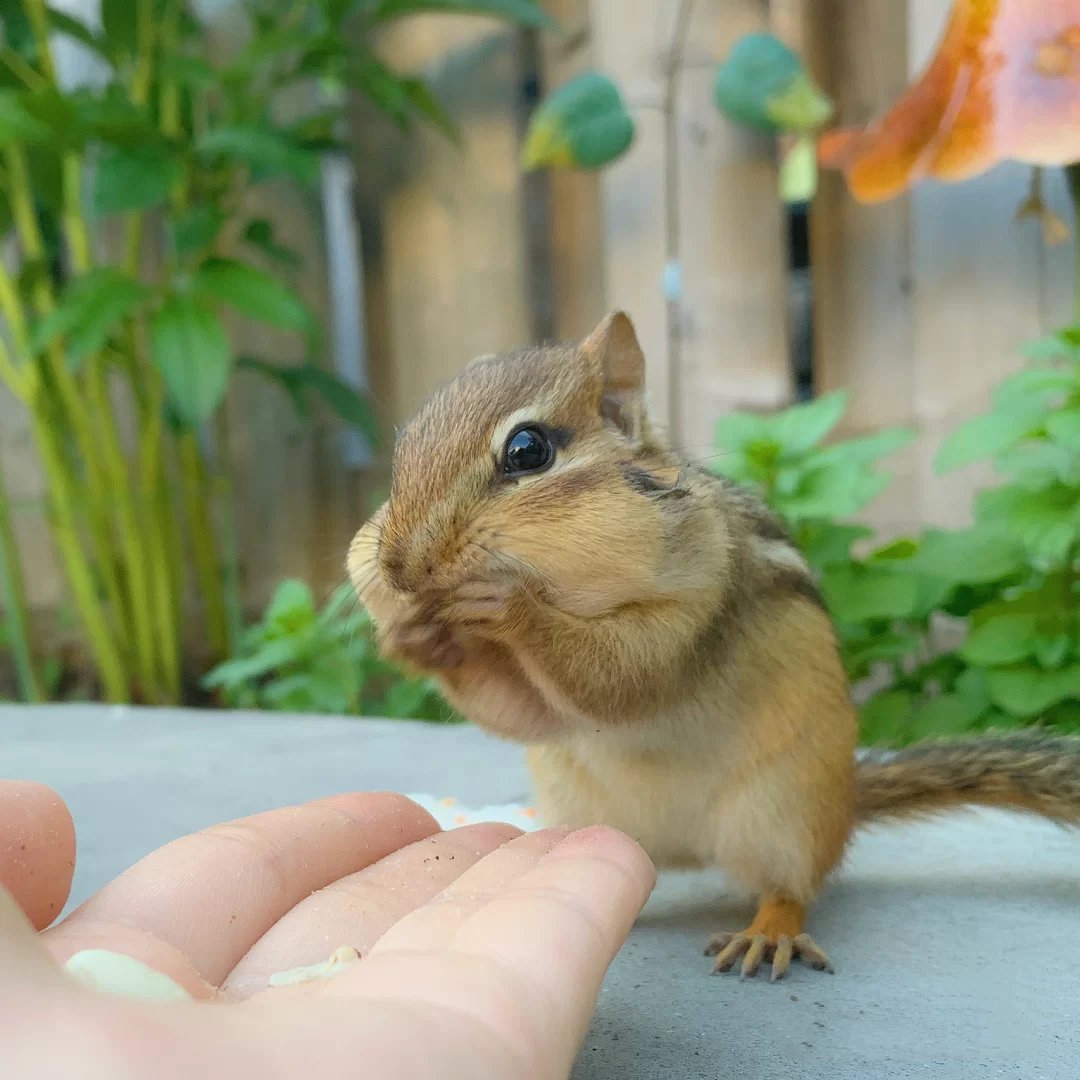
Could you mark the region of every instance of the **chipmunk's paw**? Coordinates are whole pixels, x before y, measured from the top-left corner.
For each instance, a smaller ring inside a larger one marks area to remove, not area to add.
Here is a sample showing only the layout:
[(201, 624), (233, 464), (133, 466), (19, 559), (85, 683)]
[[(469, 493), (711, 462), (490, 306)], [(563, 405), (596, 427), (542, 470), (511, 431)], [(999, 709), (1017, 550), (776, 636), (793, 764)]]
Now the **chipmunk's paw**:
[(439, 614), (448, 624), (461, 626), (468, 630), (479, 632), (504, 628), (521, 618), (526, 595), (519, 579), (509, 574), (486, 580), (482, 579), (464, 583), (446, 596), (439, 605)]
[(793, 958), (798, 958), (814, 969), (832, 974), (834, 970), (825, 952), (805, 933), (793, 937), (781, 934), (773, 938), (764, 933), (720, 933), (713, 936), (706, 947), (705, 955), (716, 957), (713, 974), (722, 974), (731, 971), (742, 957), (740, 974), (743, 978), (756, 976), (763, 961), (772, 963), (770, 981), (776, 981), (786, 974)]
[(426, 609), (417, 608), (382, 625), (379, 629), (380, 647), (386, 656), (424, 671), (455, 668), (463, 662), (463, 650), (444, 621), (436, 618)]
[(798, 957), (812, 968), (833, 973), (833, 968), (826, 955), (803, 930), (805, 919), (805, 906), (782, 895), (772, 894), (763, 897), (753, 921), (745, 931), (738, 933), (721, 933), (713, 936), (705, 950), (706, 955), (715, 956), (714, 973), (727, 973), (742, 958), (741, 977), (754, 977), (763, 961), (772, 961), (771, 980), (775, 981), (785, 975), (793, 958)]

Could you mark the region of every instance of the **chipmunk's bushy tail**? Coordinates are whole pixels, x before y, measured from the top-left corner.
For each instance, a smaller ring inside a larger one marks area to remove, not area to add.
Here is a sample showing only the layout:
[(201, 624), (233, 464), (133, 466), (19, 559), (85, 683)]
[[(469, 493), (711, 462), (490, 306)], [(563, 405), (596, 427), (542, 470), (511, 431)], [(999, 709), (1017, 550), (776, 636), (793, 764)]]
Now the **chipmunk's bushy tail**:
[(863, 825), (890, 819), (924, 816), (952, 808), (978, 806), (1008, 809), (1035, 814), (1068, 825), (1080, 826), (1080, 739), (1049, 735), (1042, 731), (1031, 730), (1023, 732), (985, 735), (960, 740), (919, 744), (891, 754), (873, 755), (859, 762), (856, 771), (857, 823)]

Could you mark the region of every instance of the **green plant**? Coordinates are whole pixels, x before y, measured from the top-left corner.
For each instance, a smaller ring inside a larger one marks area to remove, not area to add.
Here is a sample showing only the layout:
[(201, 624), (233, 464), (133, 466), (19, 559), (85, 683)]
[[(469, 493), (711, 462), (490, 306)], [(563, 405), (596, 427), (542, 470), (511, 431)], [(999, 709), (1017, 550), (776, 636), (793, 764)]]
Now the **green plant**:
[[(940, 450), (939, 469), (953, 468), (990, 457), (1006, 481), (977, 495), (973, 526), (957, 531), (929, 530), (920, 537), (875, 546), (871, 529), (841, 520), (861, 512), (889, 483), (875, 465), (912, 437), (901, 430), (822, 445), (843, 415), (847, 395), (832, 394), (772, 416), (733, 414), (717, 424), (717, 444), (724, 452), (714, 468), (756, 489), (786, 520), (817, 576), (836, 627), (848, 676), (855, 682), (877, 677), (879, 688), (860, 709), (865, 740), (901, 744), (934, 734), (1039, 723), (1080, 730), (1080, 328), (1074, 326), (1035, 345), (1031, 351), (1040, 362), (1004, 381), (995, 391), (992, 411), (959, 427)], [(943, 646), (935, 633), (946, 621), (966, 631), (958, 646)]]
[(204, 681), (204, 688), (217, 692), (226, 706), (300, 712), (363, 715), (446, 721), (455, 719), (431, 681), (408, 677), (378, 657), (369, 616), (358, 606), (351, 586), (342, 586), (320, 612), (308, 585), (290, 579), (280, 584), (259, 623), (244, 632), (237, 655), (214, 668)]
[[(234, 644), (241, 618), (238, 563), (231, 524), (231, 482), (222, 448), (227, 438), (226, 390), (237, 371), (272, 375), (296, 401), (320, 394), (344, 420), (374, 434), (369, 404), (316, 365), (320, 330), (293, 288), (297, 257), (283, 246), (272, 221), (251, 214), (248, 194), (269, 180), (312, 189), (324, 154), (337, 147), (348, 88), (365, 95), (403, 128), (420, 119), (453, 130), (424, 81), (389, 70), (368, 43), (376, 29), (399, 16), (428, 11), (492, 14), (535, 26), (549, 21), (534, 0), (243, 0), (249, 32), (230, 52), (207, 48), (208, 34), (188, 0), (103, 0), (100, 31), (38, 0), (0, 2), (0, 233), (16, 237), (21, 263), (0, 269), (0, 311), (8, 331), (0, 342), (0, 379), (25, 408), (47, 481), (52, 533), (104, 696), (109, 700), (176, 701), (180, 692), (189, 551), (210, 653), (224, 657)], [(24, 696), (41, 697), (4, 489), (0, 478), (0, 585)], [(254, 359), (239, 364), (223, 318), (227, 311), (272, 325), (301, 360), (288, 368)], [(101, 88), (67, 88), (59, 81), (51, 43), (58, 34), (75, 39), (97, 56), (106, 74)], [(111, 254), (100, 236), (103, 222), (121, 235)], [(287, 117), (279, 107), (284, 94), (308, 107)]]
[(876, 547), (861, 555), (853, 554), (856, 544), (866, 547), (873, 535), (871, 528), (842, 520), (857, 515), (886, 488), (890, 477), (878, 468), (880, 461), (912, 441), (911, 432), (894, 430), (825, 445), (825, 441), (843, 417), (849, 397), (842, 390), (772, 415), (737, 413), (721, 419), (715, 427), (719, 455), (712, 468), (758, 491), (769, 505), (787, 521), (796, 542), (815, 571), (838, 632), (848, 675), (854, 682), (866, 678), (882, 665), (890, 665), (897, 677), (908, 660), (925, 649), (929, 617), (942, 592), (941, 585), (900, 568), (915, 548), (908, 540)]

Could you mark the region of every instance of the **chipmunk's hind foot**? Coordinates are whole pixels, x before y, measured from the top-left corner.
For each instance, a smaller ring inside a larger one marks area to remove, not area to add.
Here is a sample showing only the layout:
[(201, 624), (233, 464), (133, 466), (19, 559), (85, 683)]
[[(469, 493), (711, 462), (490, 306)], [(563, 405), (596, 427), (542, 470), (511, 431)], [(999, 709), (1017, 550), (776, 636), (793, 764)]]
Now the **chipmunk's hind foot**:
[(756, 976), (763, 961), (772, 963), (770, 981), (776, 981), (787, 973), (793, 958), (799, 958), (813, 969), (833, 973), (833, 968), (825, 952), (802, 929), (805, 919), (805, 908), (797, 902), (777, 897), (763, 898), (752, 924), (745, 931), (736, 933), (718, 933), (711, 938), (705, 950), (706, 955), (716, 957), (713, 974), (730, 972), (742, 958), (740, 973), (743, 978)]

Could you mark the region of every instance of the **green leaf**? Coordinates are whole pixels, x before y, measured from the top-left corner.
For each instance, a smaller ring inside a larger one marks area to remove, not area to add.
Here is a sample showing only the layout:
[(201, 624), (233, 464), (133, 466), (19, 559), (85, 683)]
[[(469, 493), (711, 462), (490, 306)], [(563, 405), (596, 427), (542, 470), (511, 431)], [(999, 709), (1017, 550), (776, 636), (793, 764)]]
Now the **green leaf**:
[(872, 619), (900, 618), (909, 614), (916, 603), (916, 583), (913, 577), (881, 568), (853, 564), (828, 567), (822, 575), (821, 588), (829, 609), (835, 619), (841, 622), (859, 622)]
[(1023, 665), (1012, 668), (990, 671), (987, 676), (990, 695), (994, 703), (1013, 715), (1023, 717), (1034, 717), (1053, 705), (1080, 696), (1080, 665), (1057, 671), (1044, 671), (1032, 665)]
[(359, 393), (338, 377), (312, 365), (302, 365), (296, 371), (294, 377), (301, 387), (307, 387), (319, 394), (342, 421), (358, 429), (374, 444), (377, 437), (377, 425), (369, 399)]
[(104, 36), (110, 50), (119, 56), (134, 55), (138, 44), (138, 25), (137, 14), (139, 3), (135, 0), (101, 0), (101, 17)]
[(286, 635), (296, 636), (314, 627), (318, 619), (318, 613), (313, 592), (305, 582), (295, 579), (286, 579), (277, 586), (264, 615), (264, 624), (270, 634), (277, 636)]
[(174, 294), (168, 298), (153, 318), (150, 329), (153, 360), (163, 377), (170, 403), (181, 421), (193, 427), (209, 419), (224, 398), (232, 366), (232, 356), (229, 341), (221, 322), (195, 298), (186, 294)]
[(1075, 453), (1080, 453), (1080, 408), (1073, 408), (1052, 414), (1046, 421), (1046, 428), (1049, 435), (1055, 443)]
[(1075, 390), (1080, 386), (1080, 373), (1059, 368), (1037, 367), (1026, 369), (1006, 378), (996, 386), (993, 392), (993, 403), (995, 408), (1009, 408), (1017, 399), (1030, 398), (1044, 402), (1058, 395)]
[(378, 429), (370, 401), (339, 378), (310, 364), (287, 367), (275, 365), (250, 357), (242, 357), (238, 362), (239, 366), (252, 370), (278, 383), (289, 395), (300, 417), (306, 416), (306, 396), (309, 391), (319, 394), (323, 399), (343, 421), (359, 429), (373, 446), (378, 442)]
[(614, 82), (598, 72), (587, 72), (557, 88), (537, 109), (530, 120), (521, 156), (523, 169), (530, 171), (544, 166), (596, 169), (613, 162), (628, 150), (634, 138), (634, 123)]
[(67, 338), (68, 354), (73, 366), (78, 366), (85, 357), (101, 348), (117, 325), (149, 297), (151, 291), (118, 269), (103, 267), (92, 270), (73, 281), (64, 292), (56, 308), (34, 327), (31, 334), (31, 346), (36, 353), (59, 336)]
[(272, 129), (250, 126), (233, 126), (211, 129), (198, 140), (196, 148), (201, 155), (213, 158), (220, 157), (233, 158), (269, 176), (287, 175), (304, 184), (314, 184), (319, 175), (320, 155), (316, 152), (304, 149), (284, 135)]
[(210, 303), (224, 303), (253, 318), (282, 328), (311, 333), (314, 327), (314, 318), (306, 305), (294, 292), (270, 275), (249, 265), (234, 260), (214, 259), (204, 264), (194, 275), (192, 281), (193, 288)]
[(227, 660), (210, 671), (201, 683), (204, 688), (210, 690), (238, 685), (266, 675), (293, 661), (295, 657), (295, 646), (291, 639), (283, 639), (267, 642), (254, 655)]
[(401, 83), (409, 102), (416, 111), (427, 119), (453, 142), (460, 145), (460, 131), (446, 112), (426, 82), (417, 78), (404, 78)]
[(301, 256), (294, 250), (278, 243), (273, 223), (267, 219), (254, 219), (247, 224), (244, 233), (244, 238), (247, 243), (257, 248), (269, 257), (283, 266), (293, 269), (299, 268), (303, 262)]
[(402, 16), (428, 12), (483, 15), (501, 18), (527, 28), (550, 29), (558, 25), (535, 0), (376, 0), (371, 11), (371, 18), (375, 21), (384, 21)]
[(898, 570), (909, 570), (935, 578), (959, 584), (977, 584), (999, 581), (1020, 571), (1025, 565), (1024, 555), (1018, 543), (1000, 526), (983, 525), (979, 527), (957, 531), (928, 530), (921, 539), (918, 550), (908, 559), (898, 565)]
[(1002, 475), (1013, 477), (1017, 484), (1029, 490), (1042, 490), (1061, 484), (1069, 486), (1080, 486), (1080, 456), (1063, 446), (1044, 440), (1032, 440), (1013, 447), (1003, 452), (995, 460), (995, 467)]
[(981, 715), (990, 707), (991, 703), (987, 676), (987, 672), (979, 668), (968, 668), (957, 677), (953, 689), (955, 694), (968, 702), (971, 709)]
[(431, 692), (431, 686), (427, 681), (402, 678), (390, 687), (384, 698), (384, 707), (389, 718), (414, 718), (422, 709)]
[(715, 422), (714, 437), (717, 447), (728, 450), (740, 450), (746, 447), (749, 443), (767, 438), (769, 430), (767, 416), (745, 412), (735, 412), (722, 417)]
[(871, 563), (882, 562), (889, 564), (912, 557), (918, 550), (918, 543), (910, 538), (900, 538), (871, 551), (866, 560)]
[(1080, 490), (1063, 485), (1057, 485), (1046, 489), (1031, 491), (1016, 487), (1006, 487), (981, 491), (976, 498), (976, 517), (979, 522), (999, 524), (1020, 541), (1034, 558), (1060, 564), (1068, 555), (1080, 531)]
[(826, 522), (818, 526), (808, 529), (799, 537), (800, 545), (810, 564), (819, 568), (842, 562), (847, 562), (851, 556), (851, 547), (855, 542), (873, 536), (873, 530), (861, 525), (835, 525), (830, 522)]
[(792, 457), (805, 453), (822, 441), (836, 426), (843, 417), (851, 395), (844, 389), (819, 397), (809, 402), (792, 406), (773, 416), (769, 423), (769, 434), (780, 446), (785, 456)]
[(163, 74), (172, 79), (181, 87), (190, 90), (206, 91), (215, 89), (218, 85), (220, 77), (216, 69), (204, 58), (180, 54), (173, 54), (162, 62)]
[(943, 694), (917, 706), (910, 716), (909, 737), (914, 741), (942, 736), (963, 734), (977, 727), (978, 722), (986, 707), (980, 707), (970, 698), (955, 694)]
[(156, 147), (138, 148), (111, 147), (105, 150), (98, 164), (94, 196), (95, 213), (104, 215), (149, 209), (164, 202), (180, 175), (181, 165), (177, 159)]
[(361, 92), (381, 111), (403, 130), (408, 129), (412, 116), (412, 104), (403, 79), (394, 72), (372, 53), (366, 52), (351, 61), (346, 73), (346, 83)]
[(961, 648), (959, 654), (971, 663), (991, 666), (1009, 664), (1025, 658), (1031, 654), (1036, 642), (1038, 617), (1031, 613), (1017, 613), (1010, 615), (999, 615), (974, 628)]
[(17, 92), (5, 90), (0, 92), (0, 146), (5, 146), (13, 143), (42, 141), (50, 138), (51, 132), (48, 126), (29, 112), (24, 105), (24, 95)]
[(833, 464), (856, 465), (870, 465), (894, 453), (913, 442), (916, 436), (914, 431), (896, 428), (882, 431), (873, 435), (859, 437), (838, 442), (815, 451), (812, 460), (815, 465)]
[(173, 247), (177, 256), (182, 259), (208, 248), (217, 237), (224, 223), (225, 216), (216, 206), (205, 204), (197, 204), (184, 212), (170, 222)]
[(1065, 661), (1074, 655), (1074, 640), (1072, 635), (1065, 633), (1051, 637), (1042, 637), (1038, 639), (1035, 645), (1033, 654), (1040, 667), (1044, 669), (1053, 669), (1061, 667)]
[(1032, 434), (1038, 427), (1046, 411), (1041, 401), (1027, 397), (1011, 399), (1009, 404), (988, 414), (976, 417), (959, 426), (945, 441), (935, 460), (935, 469), (941, 473), (996, 455), (1021, 439)]
[(793, 523), (815, 518), (841, 518), (856, 514), (868, 505), (889, 483), (889, 476), (870, 472), (858, 465), (836, 465), (823, 468), (812, 468), (805, 473), (797, 493), (776, 502), (777, 509)]
[(1025, 346), (1023, 351), (1026, 356), (1033, 359), (1067, 359), (1075, 361), (1080, 360), (1080, 324), (1065, 328)]
[(886, 745), (906, 742), (907, 728), (914, 704), (912, 695), (905, 691), (884, 691), (874, 696), (860, 708), (860, 723), (863, 739), (871, 745)]

